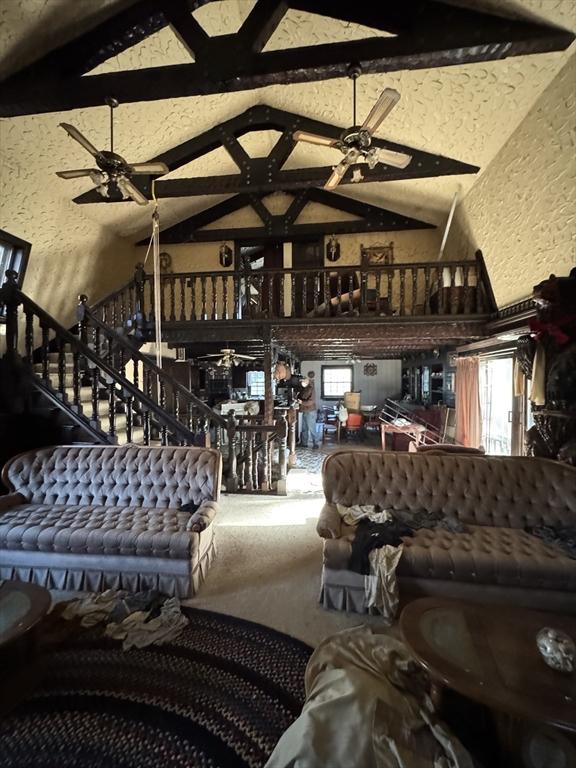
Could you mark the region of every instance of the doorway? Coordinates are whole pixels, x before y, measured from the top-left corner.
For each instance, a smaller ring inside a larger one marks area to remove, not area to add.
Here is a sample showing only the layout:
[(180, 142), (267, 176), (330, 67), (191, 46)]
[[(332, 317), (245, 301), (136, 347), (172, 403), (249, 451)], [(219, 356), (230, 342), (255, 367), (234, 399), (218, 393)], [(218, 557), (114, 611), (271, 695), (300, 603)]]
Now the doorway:
[(482, 443), (487, 454), (496, 455), (513, 455), (513, 423), (514, 409), (513, 376), (513, 356), (504, 357), (486, 358), (480, 359), (479, 370), (479, 384), (482, 425)]
[(246, 241), (241, 241), (236, 244), (235, 263), (236, 270), (246, 273), (247, 277), (242, 279), (241, 290), (242, 317), (278, 317), (280, 313), (280, 282), (276, 275), (271, 279), (266, 279), (265, 274), (257, 275), (260, 271), (269, 269), (278, 270), (283, 270), (283, 242), (272, 242), (258, 243)]

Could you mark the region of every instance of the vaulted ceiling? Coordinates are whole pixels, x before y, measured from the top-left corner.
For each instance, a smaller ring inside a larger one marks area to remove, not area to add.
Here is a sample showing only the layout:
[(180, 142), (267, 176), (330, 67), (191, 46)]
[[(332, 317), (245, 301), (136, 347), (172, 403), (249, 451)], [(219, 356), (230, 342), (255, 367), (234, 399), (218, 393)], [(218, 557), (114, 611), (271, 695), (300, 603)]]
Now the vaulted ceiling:
[[(485, 169), (568, 58), (568, 50), (428, 69), (407, 69), (362, 75), (358, 84), (358, 113), (365, 116), (384, 87), (393, 87), (401, 92), (401, 101), (377, 134), (381, 139), (455, 159)], [(137, 163), (166, 152), (259, 103), (338, 126), (349, 124), (351, 112), (351, 81), (341, 76), (328, 79), (272, 84), (257, 89), (228, 92), (198, 95), (122, 104), (116, 112), (116, 145), (121, 154)], [(82, 167), (88, 156), (57, 127), (62, 118), (78, 127), (98, 148), (108, 146), (108, 117), (106, 108), (93, 106), (52, 113), (5, 118), (0, 124), (3, 161), (50, 189), (50, 193), (68, 200), (87, 191), (87, 181), (64, 181), (52, 175), (61, 168)], [(3, 4), (0, 10), (1, 75), (6, 76), (36, 60), (57, 45), (64, 43), (106, 18), (133, 4), (124, 0), (78, 1), (21, 0)], [(340, 194), (432, 223), (443, 223), (455, 190), (467, 192), (478, 178), (473, 173), (435, 178), (404, 179), (343, 186)], [(266, 44), (265, 52), (290, 50), (296, 47), (390, 36), (388, 32), (299, 10), (303, 3), (292, 3)], [(83, 74), (82, 81), (109, 73), (190, 63), (190, 52), (168, 25)], [(572, 30), (576, 29), (573, 0), (461, 0), (457, 5), (527, 19)], [(198, 3), (191, 17), (210, 36), (232, 33), (239, 29), (254, 7), (254, 0), (220, 0), (206, 4)], [(148, 228), (150, 211), (130, 203), (107, 205), (95, 203), (82, 205), (82, 214), (122, 236), (143, 236)], [(221, 147), (171, 171), (166, 180), (233, 174), (238, 170), (229, 153)], [(172, 198), (161, 201), (162, 224), (168, 227), (227, 198), (225, 194)], [(333, 165), (334, 149), (298, 145), (285, 165), (286, 170)], [(280, 132), (265, 130), (245, 135), (242, 146), (255, 158), (271, 152)], [(58, 103), (68, 106), (66, 93)]]

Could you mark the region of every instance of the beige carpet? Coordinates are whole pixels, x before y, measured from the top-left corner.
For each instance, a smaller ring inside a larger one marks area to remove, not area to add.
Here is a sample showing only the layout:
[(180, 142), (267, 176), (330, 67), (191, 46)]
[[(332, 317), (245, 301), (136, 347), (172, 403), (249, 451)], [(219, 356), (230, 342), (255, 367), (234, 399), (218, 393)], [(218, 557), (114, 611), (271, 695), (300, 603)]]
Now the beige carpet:
[(316, 521), (323, 503), (323, 496), (318, 489), (318, 476), (312, 476), (304, 470), (294, 469), (289, 474), (290, 488), (302, 490), (291, 490), (289, 497), (272, 497), (249, 495), (221, 496), (221, 511), (216, 519), (218, 555), (197, 597), (186, 602), (192, 606), (225, 613), (264, 624), (314, 645), (328, 635), (342, 629), (364, 623), (382, 627), (382, 619), (323, 610), (318, 603), (322, 554), (322, 543), (315, 530)]

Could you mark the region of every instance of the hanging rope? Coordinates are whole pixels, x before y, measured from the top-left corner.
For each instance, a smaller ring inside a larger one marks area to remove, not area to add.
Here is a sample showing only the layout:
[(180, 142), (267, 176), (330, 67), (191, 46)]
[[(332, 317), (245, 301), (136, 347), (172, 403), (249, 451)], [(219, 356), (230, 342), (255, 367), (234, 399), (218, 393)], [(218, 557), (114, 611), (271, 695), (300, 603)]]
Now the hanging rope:
[(144, 261), (144, 266), (152, 249), (153, 257), (153, 303), (155, 326), (155, 339), (156, 363), (159, 368), (162, 368), (162, 352), (161, 345), (162, 341), (161, 318), (161, 286), (160, 263), (159, 255), (160, 249), (159, 239), (160, 225), (160, 221), (158, 207), (158, 201), (155, 194), (155, 178), (152, 182), (152, 195), (154, 202), (154, 211), (152, 217), (152, 232)]

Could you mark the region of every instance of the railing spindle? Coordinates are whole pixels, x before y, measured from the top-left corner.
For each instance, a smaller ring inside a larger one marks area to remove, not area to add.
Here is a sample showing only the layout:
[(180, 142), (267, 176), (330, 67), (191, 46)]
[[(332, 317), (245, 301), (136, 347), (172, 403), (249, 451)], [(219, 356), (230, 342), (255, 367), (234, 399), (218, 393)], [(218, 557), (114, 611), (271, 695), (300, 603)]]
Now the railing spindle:
[(128, 395), (125, 400), (126, 424), (126, 429), (127, 443), (133, 443), (133, 397), (130, 395)]
[(201, 279), (201, 318), (204, 320), (208, 319), (206, 299), (207, 299), (206, 290), (207, 286), (206, 285), (206, 276), (202, 274)]
[(229, 320), (228, 297), (228, 282), (229, 278), (228, 274), (223, 274), (222, 279), (223, 306), (222, 318), (225, 320)]
[(342, 277), (340, 271), (337, 276), (337, 296), (336, 313), (341, 316), (342, 313)]
[(470, 314), (472, 310), (470, 305), (471, 293), (470, 289), (469, 280), (470, 266), (465, 264), (462, 268), (463, 272), (463, 283), (464, 303), (463, 310), (465, 314)]
[(211, 320), (218, 320), (217, 293), (217, 278), (214, 274), (211, 277)]
[(31, 311), (25, 311), (25, 358), (31, 365), (33, 361), (33, 356), (34, 316)]
[(45, 324), (41, 324), (41, 333), (42, 337), (41, 350), (42, 374), (42, 378), (45, 383), (50, 383), (49, 376), (49, 329)]
[(116, 406), (115, 385), (113, 381), (108, 382), (108, 406), (109, 428), (108, 432), (111, 437), (114, 438), (116, 434), (116, 426), (115, 422), (116, 414)]
[(411, 267), (412, 291), (412, 302), (410, 315), (417, 315), (416, 309), (417, 305), (418, 285), (418, 267)]
[(368, 272), (362, 268), (360, 275), (360, 311), (363, 315), (368, 311), (367, 300), (368, 273)]
[(427, 265), (425, 268), (425, 281), (424, 304), (424, 312), (427, 316), (431, 311), (430, 303), (431, 285), (431, 271), (430, 266)]
[(439, 296), (438, 305), (438, 314), (445, 314), (445, 306), (444, 283), (444, 270), (442, 266), (437, 268), (438, 280), (438, 292)]
[(196, 276), (193, 276), (189, 279), (188, 284), (190, 288), (191, 305), (190, 314), (190, 320), (192, 321), (196, 320)]
[(57, 347), (58, 351), (57, 355), (58, 363), (58, 390), (61, 395), (64, 396), (66, 387), (66, 368), (65, 345), (62, 338), (57, 338)]
[(91, 395), (92, 417), (92, 421), (97, 422), (99, 421), (99, 370), (94, 366), (91, 370), (91, 389), (92, 387)]
[(406, 271), (404, 268), (400, 268), (399, 273), (400, 271), (400, 303), (399, 313), (402, 317), (406, 314), (405, 309), (405, 283)]
[(245, 486), (246, 490), (250, 491), (254, 490), (252, 475), (254, 442), (253, 434), (251, 431), (248, 435), (247, 444), (245, 454), (245, 462), (246, 466), (245, 471)]

